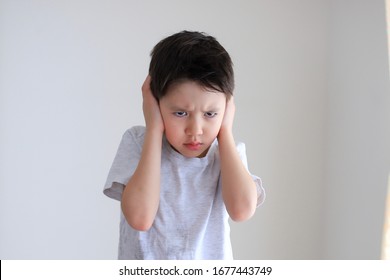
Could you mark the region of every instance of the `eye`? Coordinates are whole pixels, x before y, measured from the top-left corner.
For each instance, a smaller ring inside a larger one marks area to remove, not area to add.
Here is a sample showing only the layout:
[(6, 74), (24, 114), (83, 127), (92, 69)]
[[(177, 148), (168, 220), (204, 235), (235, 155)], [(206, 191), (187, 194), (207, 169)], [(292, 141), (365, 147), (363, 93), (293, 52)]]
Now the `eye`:
[(203, 115), (205, 115), (205, 117), (210, 118), (212, 118), (216, 116), (218, 114), (215, 112), (207, 112)]
[(173, 114), (178, 117), (184, 117), (188, 115), (187, 112), (181, 111), (177, 111), (179, 112), (174, 112)]

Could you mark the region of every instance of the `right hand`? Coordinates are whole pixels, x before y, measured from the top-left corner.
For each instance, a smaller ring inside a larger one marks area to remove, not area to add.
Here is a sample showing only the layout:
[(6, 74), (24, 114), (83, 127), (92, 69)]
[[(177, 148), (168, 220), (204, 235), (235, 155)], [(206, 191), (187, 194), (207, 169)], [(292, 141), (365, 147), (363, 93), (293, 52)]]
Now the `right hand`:
[(143, 104), (143, 111), (146, 125), (146, 129), (159, 130), (162, 134), (164, 130), (164, 125), (160, 110), (159, 105), (156, 99), (153, 95), (150, 86), (151, 77), (148, 75), (142, 86)]

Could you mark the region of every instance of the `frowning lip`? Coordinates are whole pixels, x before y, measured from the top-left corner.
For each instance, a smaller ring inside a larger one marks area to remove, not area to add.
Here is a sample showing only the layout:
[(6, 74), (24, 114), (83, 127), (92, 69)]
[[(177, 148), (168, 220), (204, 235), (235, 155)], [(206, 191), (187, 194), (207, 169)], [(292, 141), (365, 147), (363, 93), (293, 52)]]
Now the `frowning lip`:
[(190, 142), (188, 143), (184, 143), (184, 147), (185, 146), (191, 150), (197, 150), (204, 144), (200, 142)]

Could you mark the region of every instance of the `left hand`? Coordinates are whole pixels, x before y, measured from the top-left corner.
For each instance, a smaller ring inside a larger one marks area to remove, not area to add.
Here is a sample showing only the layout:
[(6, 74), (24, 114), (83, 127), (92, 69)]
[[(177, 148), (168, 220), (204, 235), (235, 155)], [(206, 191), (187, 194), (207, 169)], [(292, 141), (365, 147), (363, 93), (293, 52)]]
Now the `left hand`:
[(143, 103), (143, 110), (145, 121), (146, 129), (152, 129), (152, 130), (156, 129), (163, 134), (164, 130), (164, 125), (160, 110), (159, 105), (150, 88), (150, 85), (151, 77), (148, 75), (142, 87)]
[(232, 133), (233, 129), (233, 124), (235, 112), (235, 105), (233, 96), (232, 95), (228, 102), (227, 101), (224, 115), (221, 126), (220, 132), (224, 132), (224, 131)]

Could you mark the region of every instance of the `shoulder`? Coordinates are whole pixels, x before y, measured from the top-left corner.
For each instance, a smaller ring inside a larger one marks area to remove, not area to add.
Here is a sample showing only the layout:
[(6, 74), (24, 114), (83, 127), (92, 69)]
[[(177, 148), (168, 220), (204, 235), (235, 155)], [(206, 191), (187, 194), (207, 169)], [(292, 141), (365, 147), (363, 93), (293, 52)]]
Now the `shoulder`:
[(123, 149), (127, 150), (134, 149), (140, 150), (143, 144), (144, 140), (145, 131), (145, 127), (141, 126), (135, 126), (128, 129), (123, 133), (121, 141), (119, 148), (119, 150), (123, 150)]
[(123, 139), (126, 140), (130, 140), (130, 139), (134, 140), (143, 141), (145, 133), (145, 127), (143, 126), (133, 126), (125, 131), (123, 135)]
[(245, 143), (241, 142), (237, 142), (236, 144), (236, 148), (238, 152), (244, 152), (245, 154), (246, 148)]
[(245, 164), (246, 166), (247, 162), (246, 164), (247, 161), (246, 148), (245, 144), (242, 142), (237, 142), (236, 144), (236, 148), (239, 155), (241, 159)]
[(241, 142), (237, 142), (236, 145), (236, 147), (237, 151), (241, 151), (244, 150), (245, 152), (245, 143)]
[(130, 128), (125, 131), (124, 135), (130, 135), (138, 137), (143, 136), (145, 133), (145, 129), (147, 129), (143, 126), (134, 126)]

